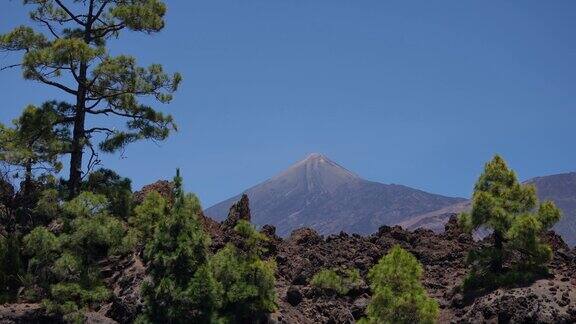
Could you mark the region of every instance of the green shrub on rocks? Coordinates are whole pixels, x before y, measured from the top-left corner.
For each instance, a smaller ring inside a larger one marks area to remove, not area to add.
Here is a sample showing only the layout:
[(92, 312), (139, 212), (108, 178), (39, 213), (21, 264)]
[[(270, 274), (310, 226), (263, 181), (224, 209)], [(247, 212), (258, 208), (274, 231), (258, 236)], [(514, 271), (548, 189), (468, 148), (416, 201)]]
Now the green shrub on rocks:
[(248, 221), (239, 220), (234, 229), (240, 238), (236, 241), (228, 244), (214, 256), (212, 261), (215, 277), (222, 286), (223, 290), (223, 303), (219, 311), (220, 315), (226, 320), (232, 323), (257, 323), (263, 314), (273, 312), (277, 307), (276, 301), (275, 280), (276, 263), (272, 260), (263, 260), (262, 256), (264, 251), (261, 246), (267, 238), (256, 230)]
[(360, 272), (356, 269), (347, 269), (339, 271), (331, 269), (323, 269), (314, 275), (310, 283), (313, 286), (328, 291), (332, 291), (344, 296), (352, 289), (358, 286), (361, 281)]
[(101, 281), (100, 274), (99, 262), (107, 257), (126, 253), (132, 250), (134, 244), (123, 222), (109, 214), (108, 203), (106, 197), (88, 192), (82, 192), (79, 196), (70, 201), (62, 203), (54, 201), (54, 206), (44, 206), (55, 211), (63, 217), (63, 227), (58, 236), (45, 227), (37, 227), (24, 237), (24, 253), (30, 257), (28, 264), (28, 273), (33, 275), (38, 285), (45, 287), (48, 293), (47, 297), (43, 302), (47, 312), (63, 316), (64, 320), (71, 322), (78, 322), (84, 319), (83, 311), (89, 306), (95, 306), (108, 300), (111, 294)]
[(399, 246), (394, 246), (369, 272), (368, 277), (373, 294), (371, 301), (366, 310), (367, 316), (358, 322), (363, 324), (398, 323), (435, 323), (438, 317), (439, 311), (438, 303), (427, 295), (420, 281), (422, 276), (423, 270), (421, 265), (413, 255)]

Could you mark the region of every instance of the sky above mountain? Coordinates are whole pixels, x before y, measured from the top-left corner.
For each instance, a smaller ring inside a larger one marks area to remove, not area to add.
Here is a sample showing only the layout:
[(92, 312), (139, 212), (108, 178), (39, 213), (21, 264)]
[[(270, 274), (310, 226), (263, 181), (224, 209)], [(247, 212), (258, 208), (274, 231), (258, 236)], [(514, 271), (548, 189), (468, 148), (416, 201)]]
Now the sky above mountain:
[[(167, 71), (180, 71), (185, 79), (173, 103), (159, 108), (173, 113), (181, 130), (163, 144), (143, 143), (129, 146), (123, 155), (103, 156), (105, 165), (134, 180), (134, 187), (172, 176), (176, 167), (181, 167), (189, 190), (197, 192), (206, 207), (274, 175), (311, 152), (321, 152), (368, 180), (401, 184), (448, 196), (468, 196), (484, 163), (495, 153), (502, 154), (523, 178), (576, 170), (576, 152), (572, 149), (575, 136), (576, 63), (576, 2), (568, 0), (550, 1), (479, 1), (345, 1), (341, 0), (295, 1), (256, 1), (205, 0), (199, 1), (168, 1), (167, 28), (153, 37), (131, 34), (112, 44), (112, 54), (135, 54), (141, 64), (163, 63)], [(21, 79), (19, 70), (0, 71), (2, 91), (1, 122), (10, 122), (25, 105), (49, 99), (67, 99), (53, 89)], [(6, 1), (0, 13), (0, 34), (27, 21), (27, 14), (20, 1)], [(0, 66), (16, 63), (19, 57), (0, 52)]]

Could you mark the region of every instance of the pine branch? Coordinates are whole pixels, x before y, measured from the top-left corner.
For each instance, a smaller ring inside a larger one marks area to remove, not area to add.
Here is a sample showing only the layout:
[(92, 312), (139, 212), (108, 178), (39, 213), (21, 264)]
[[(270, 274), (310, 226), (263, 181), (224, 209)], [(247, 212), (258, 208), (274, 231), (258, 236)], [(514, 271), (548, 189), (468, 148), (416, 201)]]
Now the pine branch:
[(21, 66), (23, 65), (21, 64), (14, 64), (6, 66), (0, 68), (0, 71), (6, 70), (7, 69), (16, 67)]
[(98, 20), (100, 15), (101, 15), (104, 9), (110, 1), (108, 0), (104, 0), (106, 1), (103, 1), (101, 6), (97, 11), (95, 15), (93, 17), (92, 23), (97, 20)]
[(73, 90), (69, 88), (64, 85), (57, 82), (51, 81), (47, 79), (43, 76), (40, 73), (36, 72), (36, 76), (40, 82), (56, 87), (68, 93), (73, 95), (77, 95), (77, 91)]
[(48, 21), (37, 16), (33, 16), (32, 19), (38, 21), (42, 22), (49, 30), (52, 35), (57, 39), (61, 38), (60, 37), (56, 32), (52, 26)]
[(65, 6), (63, 4), (60, 0), (54, 0), (72, 19), (79, 24), (85, 27), (86, 27), (87, 24), (79, 19), (78, 20), (78, 16), (75, 15)]
[(89, 134), (95, 132), (104, 132), (109, 133), (111, 134), (115, 132), (114, 130), (104, 127), (96, 127), (89, 129), (84, 132), (87, 134)]

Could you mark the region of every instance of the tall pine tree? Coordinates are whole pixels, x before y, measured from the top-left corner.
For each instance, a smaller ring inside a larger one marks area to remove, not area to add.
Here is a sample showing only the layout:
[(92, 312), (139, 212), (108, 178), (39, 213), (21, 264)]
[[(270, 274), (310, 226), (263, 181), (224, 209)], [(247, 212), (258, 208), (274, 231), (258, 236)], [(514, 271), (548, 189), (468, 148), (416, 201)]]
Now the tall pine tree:
[(139, 318), (139, 322), (168, 323), (207, 323), (214, 319), (220, 303), (221, 288), (214, 278), (210, 268), (210, 238), (204, 231), (201, 221), (199, 217), (201, 209), (198, 199), (193, 195), (185, 194), (182, 187), (182, 180), (178, 172), (174, 180), (175, 186), (175, 202), (168, 214), (158, 220), (152, 240), (146, 245), (145, 252), (146, 259), (149, 263), (148, 270), (152, 280), (144, 286), (143, 291), (146, 306), (144, 315)]
[[(495, 277), (505, 272), (504, 266), (505, 261), (522, 270), (534, 270), (542, 265), (551, 258), (552, 252), (549, 246), (541, 241), (541, 237), (545, 231), (549, 230), (561, 217), (561, 211), (551, 202), (545, 202), (538, 207), (535, 186), (520, 184), (513, 170), (509, 169), (503, 158), (496, 155), (485, 167), (474, 188), (472, 209), (470, 213), (464, 213), (460, 215), (460, 221), (465, 230), (472, 231), (483, 226), (493, 231), (492, 238), (492, 244), (470, 253), (469, 260), (472, 264), (472, 277)], [(521, 256), (512, 259), (515, 254)]]
[[(69, 192), (71, 197), (77, 196), (80, 190), (84, 163), (90, 169), (98, 159), (98, 148), (105, 152), (113, 152), (132, 142), (142, 139), (164, 140), (175, 127), (171, 116), (160, 113), (151, 106), (139, 102), (140, 97), (150, 97), (161, 103), (168, 103), (181, 80), (180, 74), (167, 75), (161, 65), (155, 64), (145, 67), (138, 66), (134, 57), (125, 55), (113, 56), (107, 50), (108, 41), (119, 38), (122, 31), (129, 30), (150, 34), (158, 32), (164, 28), (165, 4), (159, 0), (90, 0), (65, 3), (61, 0), (24, 0), (24, 4), (31, 7), (30, 17), (33, 22), (44, 27), (43, 31), (38, 31), (29, 26), (20, 26), (8, 33), (0, 36), (0, 50), (24, 52), (21, 63), (12, 65), (22, 67), (24, 78), (50, 86), (71, 97), (69, 104), (62, 105), (59, 118), (45, 122), (47, 127), (71, 124), (72, 132), (70, 145)], [(118, 124), (111, 117), (125, 119), (125, 127), (111, 127)], [(83, 160), (85, 148), (91, 152), (89, 162)], [(100, 147), (94, 146), (97, 141)]]

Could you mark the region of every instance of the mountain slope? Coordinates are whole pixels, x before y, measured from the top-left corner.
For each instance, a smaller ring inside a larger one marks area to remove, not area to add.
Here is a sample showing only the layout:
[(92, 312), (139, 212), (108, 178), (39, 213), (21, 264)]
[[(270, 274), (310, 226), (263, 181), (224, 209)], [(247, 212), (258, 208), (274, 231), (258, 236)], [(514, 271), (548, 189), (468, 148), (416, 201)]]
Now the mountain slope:
[[(276, 226), (279, 235), (286, 236), (294, 229), (301, 227), (311, 227), (323, 234), (334, 233), (344, 231), (365, 234), (375, 232), (380, 226), (394, 224), (412, 216), (435, 210), (465, 200), (432, 194), (400, 185), (379, 183), (365, 180), (322, 155), (315, 153), (272, 178), (244, 191), (250, 198), (253, 222), (259, 225), (270, 224)], [(204, 213), (218, 220), (224, 220), (230, 207), (242, 195), (238, 195), (208, 208)]]
[(549, 200), (553, 201), (563, 212), (563, 216), (553, 229), (561, 235), (570, 246), (576, 245), (576, 172), (570, 173), (566, 173), (534, 178), (527, 181), (527, 183), (531, 183), (536, 186), (538, 198), (542, 201)]
[[(537, 194), (539, 201), (552, 200), (563, 212), (563, 216), (559, 222), (555, 225), (554, 230), (561, 235), (566, 242), (571, 246), (576, 245), (576, 172), (537, 177), (524, 182), (535, 185)], [(403, 221), (397, 224), (406, 229), (413, 230), (420, 228), (428, 228), (438, 232), (443, 231), (443, 226), (449, 219), (451, 215), (469, 210), (471, 206), (469, 201), (467, 201), (416, 216)]]
[(462, 202), (420, 215), (414, 216), (397, 224), (406, 229), (411, 230), (422, 228), (430, 229), (437, 233), (443, 232), (445, 225), (453, 214), (458, 214), (471, 209), (471, 204), (470, 199)]

